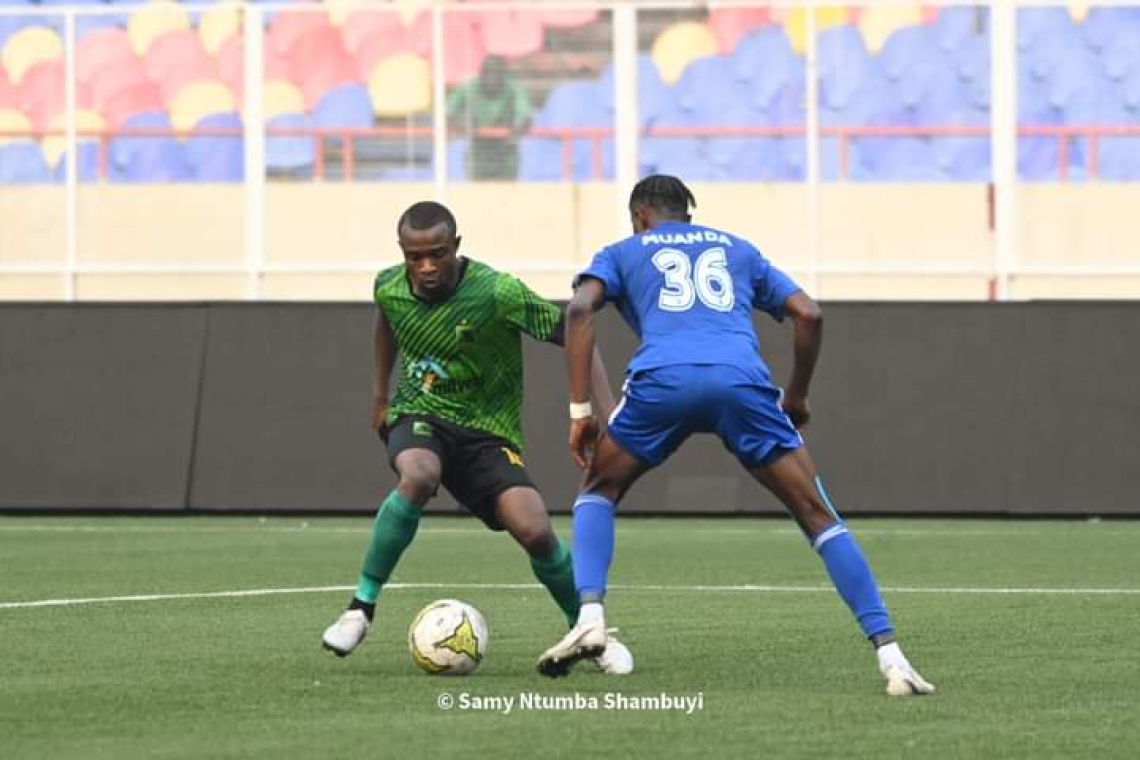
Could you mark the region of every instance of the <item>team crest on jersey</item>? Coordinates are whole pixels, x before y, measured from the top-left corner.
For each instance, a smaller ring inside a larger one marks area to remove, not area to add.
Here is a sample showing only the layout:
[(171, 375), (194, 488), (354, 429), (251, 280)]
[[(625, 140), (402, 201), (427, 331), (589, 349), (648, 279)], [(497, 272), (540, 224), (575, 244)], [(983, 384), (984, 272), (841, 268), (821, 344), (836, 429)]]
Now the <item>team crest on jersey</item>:
[(421, 392), (429, 395), (437, 381), (450, 379), (450, 375), (439, 361), (432, 357), (425, 357), (414, 364), (410, 371), (410, 375), (414, 382), (418, 384)]

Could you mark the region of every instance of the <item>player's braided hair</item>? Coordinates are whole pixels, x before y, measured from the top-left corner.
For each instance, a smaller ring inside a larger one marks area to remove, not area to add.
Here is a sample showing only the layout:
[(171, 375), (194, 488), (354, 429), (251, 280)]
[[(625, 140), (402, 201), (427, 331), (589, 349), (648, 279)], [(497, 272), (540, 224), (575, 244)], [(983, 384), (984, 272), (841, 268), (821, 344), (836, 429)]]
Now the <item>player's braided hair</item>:
[(645, 177), (634, 186), (629, 199), (630, 209), (636, 204), (644, 204), (665, 217), (690, 221), (689, 209), (697, 206), (694, 196), (687, 186), (678, 178), (674, 176), (657, 174)]
[(449, 237), (454, 238), (457, 234), (457, 223), (451, 211), (441, 204), (433, 201), (422, 201), (414, 204), (405, 210), (399, 219), (397, 225), (397, 233), (406, 226), (413, 230), (428, 230), (442, 223), (446, 225)]

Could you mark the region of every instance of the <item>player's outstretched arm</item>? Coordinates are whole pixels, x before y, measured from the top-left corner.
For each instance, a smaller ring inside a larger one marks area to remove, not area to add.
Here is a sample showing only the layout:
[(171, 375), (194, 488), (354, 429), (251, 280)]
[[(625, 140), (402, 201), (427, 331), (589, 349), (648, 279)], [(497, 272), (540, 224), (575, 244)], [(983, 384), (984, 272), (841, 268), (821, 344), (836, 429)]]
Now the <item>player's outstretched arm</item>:
[(387, 418), (390, 394), (390, 381), (398, 348), (396, 339), (382, 309), (378, 309), (374, 338), (374, 371), (372, 392), (373, 398), (371, 428), (383, 437), (387, 435)]
[(822, 344), (822, 314), (819, 305), (801, 290), (788, 297), (785, 303), (785, 314), (792, 319), (794, 335), (793, 365), (791, 378), (785, 390), (783, 406), (796, 428), (802, 428), (810, 419), (810, 408), (808, 402), (809, 387)]
[[(604, 285), (594, 278), (584, 277), (578, 285), (566, 311), (566, 358), (570, 391), (571, 417), (570, 445), (572, 454), (578, 466), (584, 469), (588, 464), (598, 432), (597, 409), (589, 413), (577, 412), (591, 404), (591, 389), (595, 372), (601, 372), (604, 379), (604, 370), (597, 355), (595, 344), (594, 314), (604, 305)], [(612, 393), (607, 393), (608, 399), (597, 398), (599, 405), (607, 403), (612, 407)], [(609, 388), (607, 379), (602, 385), (608, 392)]]

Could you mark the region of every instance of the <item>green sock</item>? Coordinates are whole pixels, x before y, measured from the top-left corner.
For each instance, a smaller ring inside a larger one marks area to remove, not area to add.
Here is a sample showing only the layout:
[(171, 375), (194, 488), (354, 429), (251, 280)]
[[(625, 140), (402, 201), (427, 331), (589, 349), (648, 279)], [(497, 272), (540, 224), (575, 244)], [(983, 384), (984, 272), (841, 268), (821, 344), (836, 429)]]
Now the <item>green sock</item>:
[(571, 628), (576, 622), (580, 604), (574, 578), (571, 554), (559, 539), (556, 548), (547, 558), (531, 558), (532, 569), (536, 577), (548, 590), (566, 617)]
[(355, 597), (363, 602), (374, 603), (404, 551), (411, 542), (416, 532), (421, 515), (421, 508), (404, 498), (397, 490), (393, 490), (382, 504), (375, 519), (371, 541), (365, 557)]

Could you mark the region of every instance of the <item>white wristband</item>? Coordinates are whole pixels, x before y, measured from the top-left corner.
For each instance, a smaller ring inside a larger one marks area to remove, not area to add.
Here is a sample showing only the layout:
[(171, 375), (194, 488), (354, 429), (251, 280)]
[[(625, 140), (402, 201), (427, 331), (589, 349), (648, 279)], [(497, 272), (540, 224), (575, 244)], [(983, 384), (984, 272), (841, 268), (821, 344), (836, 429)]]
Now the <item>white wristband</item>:
[(574, 420), (585, 418), (593, 415), (593, 411), (591, 402), (587, 401), (582, 403), (577, 403), (571, 402), (569, 406), (570, 418)]

